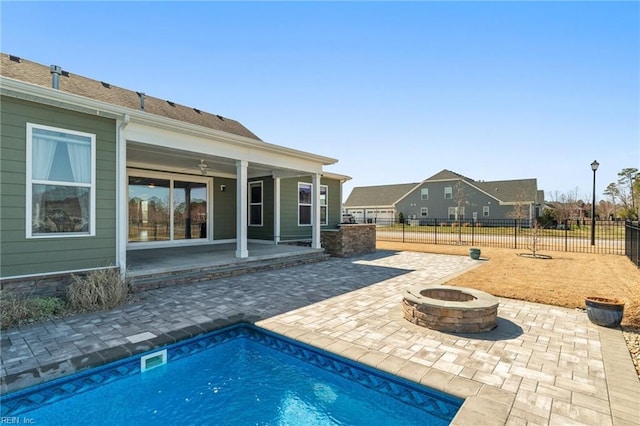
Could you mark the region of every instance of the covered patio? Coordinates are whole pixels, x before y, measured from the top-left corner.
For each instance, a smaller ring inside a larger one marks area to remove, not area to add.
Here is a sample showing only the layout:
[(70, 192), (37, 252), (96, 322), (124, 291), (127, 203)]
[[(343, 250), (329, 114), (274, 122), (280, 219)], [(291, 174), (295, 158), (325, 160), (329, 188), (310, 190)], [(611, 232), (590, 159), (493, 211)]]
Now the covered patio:
[(236, 242), (231, 243), (159, 248), (128, 250), (126, 274), (127, 278), (132, 279), (136, 291), (192, 282), (198, 282), (213, 279), (224, 276), (236, 275), (261, 269), (276, 269), (297, 264), (318, 262), (326, 259), (330, 256), (325, 254), (323, 249), (316, 249), (311, 247), (288, 244), (268, 244), (252, 242), (248, 243), (248, 257), (238, 258), (236, 254)]

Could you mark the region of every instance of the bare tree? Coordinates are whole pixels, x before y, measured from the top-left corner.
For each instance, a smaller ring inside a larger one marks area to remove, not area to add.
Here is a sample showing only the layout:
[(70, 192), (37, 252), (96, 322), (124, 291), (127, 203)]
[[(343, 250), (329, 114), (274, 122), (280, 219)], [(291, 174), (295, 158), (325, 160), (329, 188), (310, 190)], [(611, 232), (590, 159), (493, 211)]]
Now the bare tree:
[(526, 199), (526, 195), (523, 189), (517, 193), (516, 201), (512, 211), (507, 214), (507, 217), (511, 218), (516, 220), (520, 227), (524, 219), (528, 219), (530, 214), (529, 209), (530, 202)]
[(463, 180), (459, 179), (454, 188), (454, 199), (456, 203), (455, 215), (458, 222), (458, 244), (462, 244), (462, 219), (464, 219), (466, 199), (466, 195)]
[(607, 187), (603, 193), (605, 195), (609, 197), (610, 197), (610, 203), (612, 204), (613, 208), (613, 217), (617, 219), (616, 204), (617, 199), (620, 197), (620, 192), (616, 184), (614, 183), (610, 183)]
[(623, 209), (621, 216), (626, 219), (638, 219), (639, 214), (638, 207), (638, 198), (640, 198), (640, 174), (637, 168), (626, 168), (617, 174), (619, 177), (617, 186)]

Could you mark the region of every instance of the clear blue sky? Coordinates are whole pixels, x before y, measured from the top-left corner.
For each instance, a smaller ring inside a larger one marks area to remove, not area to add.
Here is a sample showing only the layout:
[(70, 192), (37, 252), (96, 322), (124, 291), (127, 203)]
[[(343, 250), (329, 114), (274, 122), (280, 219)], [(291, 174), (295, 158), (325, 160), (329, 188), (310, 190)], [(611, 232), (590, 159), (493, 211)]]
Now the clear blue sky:
[(277, 2), (103, 2), (2, 2), (1, 51), (47, 65), (60, 65), (64, 70), (236, 119), (267, 142), (337, 158), (340, 162), (327, 170), (353, 177), (345, 186), (345, 199), (354, 186), (418, 182), (445, 168), (478, 180), (536, 178), (550, 200), (554, 193), (574, 193), (590, 201), (593, 175), (589, 164), (595, 159), (601, 164), (597, 174), (597, 199), (624, 167), (640, 167), (640, 2)]

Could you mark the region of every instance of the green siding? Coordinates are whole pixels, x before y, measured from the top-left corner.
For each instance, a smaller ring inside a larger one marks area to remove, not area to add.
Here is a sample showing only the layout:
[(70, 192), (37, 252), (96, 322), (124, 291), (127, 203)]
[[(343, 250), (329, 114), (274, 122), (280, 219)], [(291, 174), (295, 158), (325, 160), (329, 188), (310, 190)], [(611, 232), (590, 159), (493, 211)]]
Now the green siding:
[(248, 238), (253, 239), (274, 240), (274, 179), (270, 176), (265, 177), (253, 178), (248, 181), (250, 182), (263, 181), (263, 203), (262, 207), (263, 213), (263, 218), (262, 226), (248, 226)]
[[(0, 232), (0, 276), (5, 277), (51, 273), (115, 265), (116, 241), (116, 128), (114, 120), (56, 108), (3, 96), (0, 100), (0, 221), (2, 225)], [(26, 127), (27, 122), (94, 134), (96, 135), (96, 235), (92, 237), (70, 237), (25, 239)]]
[[(312, 183), (311, 177), (281, 179), (281, 240), (311, 239), (312, 233), (312, 227), (308, 225), (298, 226), (298, 182)], [(341, 201), (340, 196), (341, 182), (337, 180), (322, 177), (321, 184), (328, 186), (328, 224), (321, 228), (326, 229), (335, 228), (340, 223), (341, 217)]]
[[(213, 240), (236, 239), (236, 203), (237, 185), (235, 179), (215, 177), (214, 182), (213, 211), (214, 223)], [(221, 184), (226, 186), (225, 193), (220, 190)]]

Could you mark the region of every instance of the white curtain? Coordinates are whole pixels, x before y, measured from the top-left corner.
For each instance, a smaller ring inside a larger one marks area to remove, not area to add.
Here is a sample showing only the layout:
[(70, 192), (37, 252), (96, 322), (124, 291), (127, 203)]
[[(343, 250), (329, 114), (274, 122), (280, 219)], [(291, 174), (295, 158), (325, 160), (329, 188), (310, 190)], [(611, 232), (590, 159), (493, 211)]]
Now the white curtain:
[(74, 182), (83, 183), (91, 183), (91, 156), (90, 143), (81, 143), (71, 142), (66, 144), (68, 151), (69, 161), (71, 165)]
[(57, 142), (45, 137), (38, 137), (34, 131), (32, 147), (32, 178), (39, 180), (48, 180), (53, 164), (55, 151), (57, 146)]

